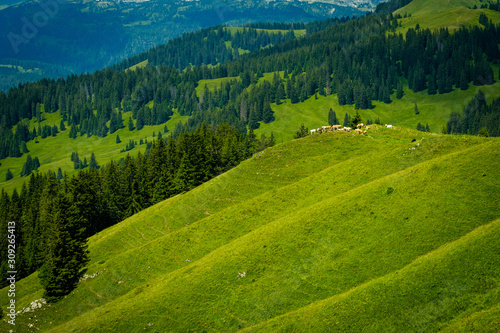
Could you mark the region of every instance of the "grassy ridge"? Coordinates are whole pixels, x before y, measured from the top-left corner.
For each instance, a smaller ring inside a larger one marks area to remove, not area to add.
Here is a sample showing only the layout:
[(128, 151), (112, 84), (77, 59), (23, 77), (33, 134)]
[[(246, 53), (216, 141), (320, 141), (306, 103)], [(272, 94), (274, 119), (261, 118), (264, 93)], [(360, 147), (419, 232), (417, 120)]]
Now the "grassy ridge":
[(447, 28), (451, 31), (456, 30), (463, 26), (470, 26), (479, 25), (479, 20), (480, 14), (484, 13), (494, 24), (500, 23), (500, 13), (498, 12), (487, 9), (471, 9), (463, 7), (456, 8), (452, 8), (431, 13), (427, 13), (424, 15), (415, 14), (414, 16), (399, 20), (402, 26), (397, 29), (397, 33), (405, 33), (410, 28), (415, 28), (417, 22), (421, 28), (428, 28), (432, 30), (443, 28)]
[(145, 60), (137, 64), (132, 66), (125, 70), (126, 71), (135, 70), (137, 68), (143, 68), (147, 66), (149, 61), (148, 59)]
[[(59, 325), (53, 331), (125, 331), (142, 329), (152, 322), (154, 330), (207, 330), (226, 331), (251, 326), (345, 292), (359, 285), (401, 269), (417, 257), (459, 238), (498, 214), (499, 200), (490, 196), (498, 187), (498, 157), (494, 150), (499, 140), (424, 134), (409, 130), (376, 128), (368, 138), (341, 133), (322, 135), (286, 143), (265, 151), (231, 171), (188, 193), (165, 201), (91, 238), (90, 247), (92, 260), (88, 273), (101, 272), (96, 278), (81, 283), (74, 293), (55, 306), (46, 308), (36, 325), (44, 330)], [(35, 275), (19, 282), (19, 305), (28, 303), (41, 295)], [(451, 211), (464, 218), (457, 222), (449, 215)], [(237, 279), (237, 272), (247, 272), (247, 277)], [(474, 197), (468, 190), (472, 183), (476, 190)], [(389, 186), (395, 190), (391, 195), (385, 194)], [(18, 322), (33, 322), (22, 316)], [(419, 147), (410, 141), (418, 137)], [(443, 199), (436, 204), (435, 197)]]
[(433, 14), (440, 11), (461, 7), (471, 8), (475, 5), (479, 8), (483, 4), (493, 2), (491, 1), (469, 0), (413, 0), (407, 5), (395, 11), (395, 13), (403, 15), (405, 13), (413, 15), (423, 16), (427, 14)]
[[(500, 13), (487, 9), (480, 9), (480, 5), (486, 4), (493, 1), (461, 0), (414, 0), (407, 5), (395, 11), (394, 13), (402, 15), (408, 14), (412, 16), (398, 20), (401, 25), (396, 32), (405, 34), (409, 28), (415, 28), (417, 23), (423, 28), (428, 28), (432, 30), (443, 28), (448, 28), (451, 32), (463, 26), (472, 26), (479, 25), (479, 17), (481, 13), (485, 14), (494, 24), (500, 23)], [(477, 9), (471, 9), (476, 5)]]

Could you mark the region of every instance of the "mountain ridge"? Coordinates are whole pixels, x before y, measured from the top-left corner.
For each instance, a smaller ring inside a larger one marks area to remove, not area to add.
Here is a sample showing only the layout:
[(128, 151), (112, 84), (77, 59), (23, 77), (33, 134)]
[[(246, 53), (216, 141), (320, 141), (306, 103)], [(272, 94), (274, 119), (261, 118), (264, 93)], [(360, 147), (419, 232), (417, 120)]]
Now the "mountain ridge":
[[(142, 2), (67, 0), (47, 0), (47, 5), (41, 5), (31, 0), (7, 7), (0, 11), (0, 18), (4, 23), (0, 29), (0, 65), (21, 67), (34, 70), (30, 77), (37, 75), (38, 79), (63, 77), (67, 75), (96, 70), (117, 63), (126, 58), (166, 42), (185, 33), (220, 24), (239, 25), (262, 21), (293, 22), (300, 21), (304, 22), (333, 17), (364, 15), (365, 10), (359, 10), (355, 7), (324, 2), (281, 1), (273, 2), (255, 0), (242, 2), (226, 1), (169, 1), (157, 0)], [(16, 73), (0, 74), (0, 90), (5, 90), (22, 82), (29, 76), (20, 70)], [(35, 25), (39, 16), (45, 19)]]

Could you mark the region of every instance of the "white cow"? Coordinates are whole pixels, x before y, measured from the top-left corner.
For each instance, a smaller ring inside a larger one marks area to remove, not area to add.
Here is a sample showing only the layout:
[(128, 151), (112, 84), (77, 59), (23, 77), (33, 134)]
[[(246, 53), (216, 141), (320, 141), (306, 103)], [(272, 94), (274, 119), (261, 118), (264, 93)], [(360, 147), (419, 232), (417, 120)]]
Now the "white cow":
[(312, 135), (316, 133), (318, 131), (316, 129), (312, 129), (311, 131), (310, 129), (311, 135)]

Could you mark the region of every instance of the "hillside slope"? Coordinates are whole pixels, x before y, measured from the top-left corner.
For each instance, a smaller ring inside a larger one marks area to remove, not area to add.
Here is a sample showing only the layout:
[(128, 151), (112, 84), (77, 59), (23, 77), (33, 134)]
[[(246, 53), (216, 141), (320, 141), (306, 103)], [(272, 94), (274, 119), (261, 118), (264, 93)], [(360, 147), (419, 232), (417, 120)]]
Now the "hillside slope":
[[(91, 238), (89, 244), (92, 259), (87, 272), (92, 277), (81, 283), (73, 293), (59, 303), (18, 317), (19, 331), (28, 331), (28, 324), (45, 331), (51, 328), (53, 332), (152, 331), (234, 331), (244, 328), (260, 328), (264, 331), (279, 330), (278, 323), (285, 325), (284, 330), (304, 331), (310, 329), (304, 316), (314, 321), (314, 331), (323, 331), (331, 322), (314, 318), (344, 317), (345, 330), (358, 331), (354, 323), (373, 322), (370, 331), (377, 331), (380, 315), (376, 308), (391, 310), (394, 299), (404, 303), (404, 315), (415, 319), (423, 330), (434, 330), (451, 324), (466, 325), (464, 316), (487, 308), (494, 312), (499, 300), (494, 297), (500, 272), (495, 267), (498, 245), (498, 217), (500, 212), (498, 139), (425, 134), (405, 129), (374, 128), (367, 137), (343, 133), (330, 133), (287, 142), (258, 154), (234, 169), (187, 193), (158, 204)], [(25, 306), (42, 295), (36, 274), (18, 283), (18, 306)], [(437, 282), (441, 276), (448, 276), (454, 284), (433, 289), (427, 276), (433, 271)], [(457, 266), (453, 264), (464, 250), (472, 258), (479, 254), (483, 260)], [(493, 317), (478, 313), (482, 328), (492, 327)], [(432, 306), (437, 298), (445, 308), (447, 316), (439, 316)], [(429, 307), (418, 306), (418, 288), (424, 292)], [(397, 317), (393, 322), (394, 331), (406, 328)], [(340, 301), (345, 311), (337, 313), (330, 307)], [(406, 298), (397, 294), (404, 285), (407, 290)], [(469, 301), (473, 295), (483, 299), (483, 303)], [(437, 261), (447, 264), (430, 271)], [(453, 302), (460, 291), (463, 302)], [(356, 314), (360, 303), (367, 308)]]
[(404, 16), (408, 15), (410, 17), (405, 17), (399, 20), (401, 27), (397, 29), (397, 33), (405, 33), (410, 28), (414, 28), (418, 23), (421, 28), (437, 29), (444, 28), (454, 31), (462, 27), (475, 26), (480, 25), (479, 22), (480, 15), (483, 14), (495, 24), (500, 24), (500, 12), (487, 9), (481, 9), (481, 5), (491, 3), (487, 1), (483, 2), (474, 0), (440, 0), (436, 1), (424, 0), (414, 0), (407, 5), (395, 11), (395, 13)]
[[(460, 331), (494, 331), (500, 326), (500, 320), (498, 316), (499, 288), (497, 282), (500, 264), (497, 254), (500, 249), (500, 220), (496, 220), (474, 230), (456, 241), (449, 243), (430, 253), (420, 257), (404, 268), (350, 290), (342, 294), (318, 302), (294, 312), (246, 330), (250, 332), (291, 331), (327, 331), (333, 327), (339, 331), (382, 331), (389, 332), (412, 331), (432, 331), (445, 328), (445, 331), (455, 332)], [(467, 310), (461, 313), (459, 304), (466, 304)], [(354, 315), (358, 318), (355, 322), (349, 319)], [(374, 300), (366, 303), (367, 299)]]
[(413, 15), (422, 15), (436, 13), (434, 12), (460, 7), (472, 8), (474, 6), (480, 7), (482, 4), (487, 3), (494, 2), (492, 1), (470, 0), (413, 0), (407, 5), (397, 10), (396, 13), (404, 14), (405, 13)]

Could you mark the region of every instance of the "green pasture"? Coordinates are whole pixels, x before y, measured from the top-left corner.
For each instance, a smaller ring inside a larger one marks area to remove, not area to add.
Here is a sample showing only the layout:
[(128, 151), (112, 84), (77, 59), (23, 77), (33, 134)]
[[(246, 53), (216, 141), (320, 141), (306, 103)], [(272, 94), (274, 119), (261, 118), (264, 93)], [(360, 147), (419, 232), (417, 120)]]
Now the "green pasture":
[(416, 24), (418, 23), (421, 29), (427, 28), (433, 30), (444, 28), (446, 28), (451, 31), (455, 31), (461, 27), (467, 27), (479, 25), (479, 16), (483, 13), (495, 24), (500, 24), (500, 13), (487, 9), (471, 9), (464, 7), (459, 7), (457, 8), (452, 8), (438, 11), (423, 15), (416, 14), (409, 17), (400, 19), (401, 27), (395, 32), (405, 34), (409, 28), (415, 28)]
[[(374, 108), (366, 110), (357, 110), (365, 123), (367, 119), (374, 120), (379, 117), (382, 123), (415, 129), (419, 121), (423, 125), (429, 124), (431, 132), (441, 133), (442, 127), (446, 125), (451, 112), (462, 112), (464, 108), (480, 89), (486, 94), (489, 103), (500, 95), (500, 83), (498, 79), (498, 66), (493, 66), (497, 81), (494, 85), (478, 87), (471, 85), (468, 90), (464, 91), (458, 89), (446, 94), (427, 95), (427, 90), (415, 93), (405, 87), (403, 99), (398, 100), (394, 93), (391, 97), (392, 103), (373, 102)], [(301, 123), (310, 129), (317, 128), (328, 124), (328, 113), (331, 107), (342, 125), (346, 113), (354, 116), (356, 112), (354, 105), (347, 105), (339, 106), (337, 94), (327, 96), (318, 96), (317, 100), (314, 95), (302, 103), (292, 104), (287, 99), (281, 105), (271, 104), (272, 108), (275, 113), (275, 121), (268, 124), (261, 123), (260, 127), (254, 132), (258, 135), (262, 134), (269, 135), (272, 131), (278, 142), (291, 140)], [(415, 115), (414, 108), (416, 102), (420, 114)]]
[(147, 66), (149, 61), (148, 59), (147, 59), (143, 61), (130, 67), (125, 70), (125, 71), (134, 70), (137, 68), (143, 68)]
[(395, 11), (394, 13), (404, 15), (405, 13), (410, 14), (413, 16), (419, 16), (432, 15), (436, 13), (441, 11), (463, 7), (468, 8), (473, 8), (474, 4), (478, 9), (482, 4), (494, 2), (490, 0), (426, 0), (413, 0), (407, 5)]
[[(500, 158), (497, 139), (423, 133), (403, 127), (390, 129), (375, 125), (366, 136), (344, 133), (328, 133), (285, 142), (255, 155), (241, 165), (189, 192), (161, 202), (90, 238), (89, 245), (91, 260), (86, 274), (99, 274), (81, 283), (76, 290), (58, 303), (33, 313), (18, 315), (16, 330), (23, 333), (31, 323), (41, 330), (54, 332), (153, 331), (312, 331), (321, 332), (338, 324), (341, 331), (378, 331), (385, 326), (391, 331), (433, 330), (470, 324), (469, 314), (485, 330), (494, 328), (494, 314), (498, 312), (498, 231)], [(41, 297), (41, 289), (35, 274), (18, 283), (18, 305), (22, 307)]]
[[(38, 157), (41, 165), (38, 171), (44, 173), (50, 170), (56, 172), (60, 168), (69, 175), (76, 173), (71, 158), (71, 152), (78, 152), (80, 160), (87, 158), (87, 162), (90, 162), (90, 157), (93, 152), (99, 165), (103, 165), (112, 160), (117, 161), (129, 154), (134, 157), (139, 151), (144, 152), (147, 144), (139, 145), (141, 139), (150, 141), (154, 139), (153, 132), (157, 135), (160, 131), (163, 137), (170, 133), (163, 133), (165, 124), (152, 126), (146, 126), (141, 130), (128, 131), (127, 123), (133, 112), (125, 112), (123, 116), (125, 127), (103, 138), (95, 136), (89, 137), (85, 136), (79, 136), (75, 139), (69, 139), (70, 126), (64, 131), (59, 132), (56, 137), (50, 136), (44, 139), (38, 137), (27, 143), (29, 154), (33, 157)], [(1, 160), (0, 173), (0, 187), (10, 193), (16, 188), (20, 190), (22, 183), (28, 180), (28, 177), (20, 177), (21, 170), (26, 161), (27, 153), (17, 159), (11, 157)], [(59, 126), (61, 118), (59, 112), (51, 113), (42, 112), (43, 120), (40, 125)], [(186, 122), (188, 117), (181, 116), (176, 112), (166, 124), (168, 129), (172, 131), (178, 122)], [(127, 152), (121, 152), (132, 138), (137, 142), (136, 148)], [(5, 181), (8, 168), (15, 177), (9, 181)], [(30, 123), (31, 128), (39, 126), (33, 118)], [(116, 135), (120, 137), (121, 143), (116, 144)]]
[[(271, 34), (284, 34), (288, 33), (289, 30), (275, 29), (255, 29), (259, 32), (263, 32), (261, 31), (267, 32)], [(232, 36), (233, 35), (237, 33), (235, 32), (243, 32), (244, 27), (226, 27), (225, 30), (230, 32)], [(293, 30), (295, 37), (301, 37), (306, 35), (306, 29), (295, 29)]]

